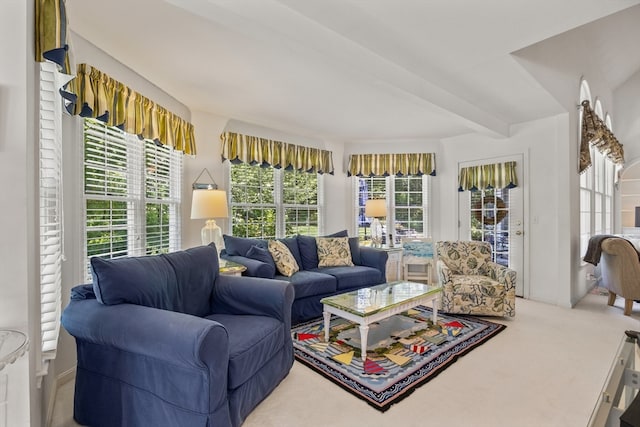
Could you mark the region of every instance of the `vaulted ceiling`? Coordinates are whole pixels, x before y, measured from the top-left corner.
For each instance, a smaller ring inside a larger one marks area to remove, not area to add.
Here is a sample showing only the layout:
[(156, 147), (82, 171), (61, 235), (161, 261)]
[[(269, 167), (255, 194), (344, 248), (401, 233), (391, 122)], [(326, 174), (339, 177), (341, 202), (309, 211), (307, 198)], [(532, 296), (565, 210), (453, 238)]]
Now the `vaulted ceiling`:
[[(640, 69), (637, 47), (640, 40), (640, 0), (392, 0), (110, 0), (66, 0), (71, 29), (195, 111), (203, 111), (309, 137), (348, 142), (417, 139), (437, 139), (473, 132), (507, 136), (510, 125), (562, 113), (562, 108), (511, 54), (580, 26), (590, 25), (594, 53), (612, 90)], [(615, 13), (631, 22), (624, 31), (600, 19)]]

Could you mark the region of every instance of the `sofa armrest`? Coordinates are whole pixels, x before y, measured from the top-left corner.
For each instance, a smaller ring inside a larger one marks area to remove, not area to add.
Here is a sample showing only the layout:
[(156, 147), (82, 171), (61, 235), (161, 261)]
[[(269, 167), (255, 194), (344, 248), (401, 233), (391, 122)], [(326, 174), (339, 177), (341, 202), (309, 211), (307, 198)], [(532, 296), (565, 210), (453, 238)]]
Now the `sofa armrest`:
[(238, 276), (229, 276), (221, 275), (216, 280), (212, 302), (212, 312), (217, 313), (232, 314), (261, 315), (275, 318), (283, 322), (290, 327), (291, 317), (291, 308), (294, 297), (293, 285), (288, 282), (280, 280)]
[(444, 287), (446, 284), (450, 284), (452, 280), (452, 275), (453, 273), (451, 269), (447, 266), (445, 262), (441, 260), (437, 260), (436, 265), (438, 279), (440, 285)]
[(238, 255), (221, 254), (221, 258), (243, 265), (248, 269), (242, 275), (253, 277), (264, 278), (273, 278), (273, 271), (271, 267), (267, 263), (254, 259)]
[(386, 279), (386, 264), (388, 257), (388, 252), (374, 248), (363, 246), (361, 246), (360, 249), (361, 265), (376, 268), (382, 273), (382, 277)]
[(504, 284), (507, 291), (515, 286), (516, 282), (516, 271), (504, 266), (491, 261), (486, 264), (488, 274), (492, 279)]
[[(205, 398), (206, 402), (198, 402), (190, 396), (188, 389), (168, 393), (175, 397), (174, 404), (192, 408), (216, 408), (226, 404), (229, 356), (229, 345), (227, 331), (220, 323), (191, 315), (132, 304), (105, 305), (94, 299), (71, 300), (62, 315), (62, 325), (78, 342), (78, 356), (80, 365), (80, 348), (95, 349), (101, 355), (109, 355), (111, 362), (120, 364), (123, 368), (117, 371), (109, 370), (108, 375), (135, 371), (141, 365), (146, 367), (145, 375), (132, 373), (128, 378), (119, 378), (156, 394), (167, 393), (165, 389), (157, 389), (160, 385), (145, 379), (148, 375), (162, 376), (166, 369), (178, 370), (195, 378), (191, 385), (200, 384), (209, 389), (198, 400)], [(93, 369), (103, 370), (108, 368), (98, 364)]]
[[(95, 344), (112, 347), (190, 367), (201, 367), (208, 363), (207, 358), (219, 359), (215, 363), (224, 361), (225, 366), (228, 362), (228, 339), (226, 329), (218, 322), (186, 314), (131, 304), (104, 305), (96, 300), (91, 299), (80, 301), (72, 301), (62, 314), (62, 323), (66, 330), (76, 338)], [(201, 352), (208, 340), (215, 340), (216, 355)], [(123, 331), (123, 319), (126, 319), (126, 331)]]

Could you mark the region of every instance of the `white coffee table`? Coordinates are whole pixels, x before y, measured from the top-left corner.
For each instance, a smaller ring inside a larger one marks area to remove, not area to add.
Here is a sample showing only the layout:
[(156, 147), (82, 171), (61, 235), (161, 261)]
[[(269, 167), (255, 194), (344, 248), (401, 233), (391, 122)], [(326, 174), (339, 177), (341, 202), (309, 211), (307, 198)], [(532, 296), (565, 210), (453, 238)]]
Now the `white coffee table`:
[(333, 314), (359, 324), (361, 343), (362, 360), (366, 362), (368, 332), (370, 324), (403, 312), (417, 306), (432, 303), (432, 318), (435, 325), (437, 321), (437, 312), (440, 296), (442, 292), (442, 287), (437, 285), (430, 285), (421, 283), (398, 281), (361, 289), (320, 299), (323, 306), (325, 341), (329, 341), (330, 318)]

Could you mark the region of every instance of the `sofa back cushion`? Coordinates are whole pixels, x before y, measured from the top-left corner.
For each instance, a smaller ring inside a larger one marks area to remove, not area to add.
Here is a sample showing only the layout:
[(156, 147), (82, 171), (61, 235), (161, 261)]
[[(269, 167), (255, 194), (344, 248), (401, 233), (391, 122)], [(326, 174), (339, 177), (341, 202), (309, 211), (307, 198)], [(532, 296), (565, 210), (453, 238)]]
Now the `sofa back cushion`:
[(112, 259), (91, 258), (91, 265), (93, 280), (93, 289), (98, 300), (105, 305), (128, 303), (185, 313), (201, 317), (210, 314), (210, 300), (215, 281), (218, 274), (218, 261), (216, 249), (212, 244), (166, 254), (147, 256)]
[[(318, 252), (315, 236), (297, 235), (297, 241), (299, 249), (301, 263), (300, 267), (305, 270), (309, 270), (317, 268), (319, 263)], [(340, 231), (323, 237), (347, 237), (347, 230), (341, 230)], [(358, 263), (360, 262), (359, 251), (358, 253)], [(352, 254), (353, 252), (353, 246), (352, 249)]]
[(329, 237), (327, 238), (321, 237), (316, 238), (316, 242), (318, 249), (319, 267), (344, 266), (355, 266), (352, 261), (348, 238), (349, 237)]
[(484, 275), (488, 274), (487, 265), (491, 260), (491, 247), (489, 242), (473, 241), (440, 241), (436, 243), (436, 250), (438, 258), (443, 261), (446, 266), (452, 270), (453, 274), (472, 275)]

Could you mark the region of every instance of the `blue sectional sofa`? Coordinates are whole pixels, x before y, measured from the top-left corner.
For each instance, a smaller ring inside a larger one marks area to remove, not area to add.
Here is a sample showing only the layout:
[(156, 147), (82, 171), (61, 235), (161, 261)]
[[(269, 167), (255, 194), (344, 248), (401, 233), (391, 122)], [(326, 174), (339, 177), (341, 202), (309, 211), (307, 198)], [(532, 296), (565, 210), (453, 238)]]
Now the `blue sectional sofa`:
[(71, 299), (62, 316), (62, 325), (75, 338), (77, 347), (77, 365), (74, 404), (74, 419), (80, 424), (94, 427), (133, 426), (201, 426), (238, 427), (255, 406), (267, 396), (288, 373), (293, 363), (293, 350), (290, 331), (293, 288), (288, 282), (256, 278), (219, 275), (217, 250), (212, 244), (163, 255), (106, 260), (92, 257), (93, 283), (73, 288)]
[[(224, 235), (225, 248), (221, 252), (221, 257), (248, 267), (243, 275), (288, 281), (293, 285), (295, 296), (292, 308), (292, 325), (322, 316), (322, 305), (319, 300), (325, 297), (386, 282), (386, 262), (388, 256), (386, 252), (367, 247), (360, 247), (357, 237), (348, 237), (353, 266), (341, 266), (319, 267), (319, 259), (315, 237), (300, 235), (289, 238), (275, 239), (284, 243), (289, 249), (301, 270), (289, 277), (279, 273), (266, 249), (269, 241), (262, 239), (242, 238)], [(347, 237), (347, 232), (343, 231), (325, 237)]]

